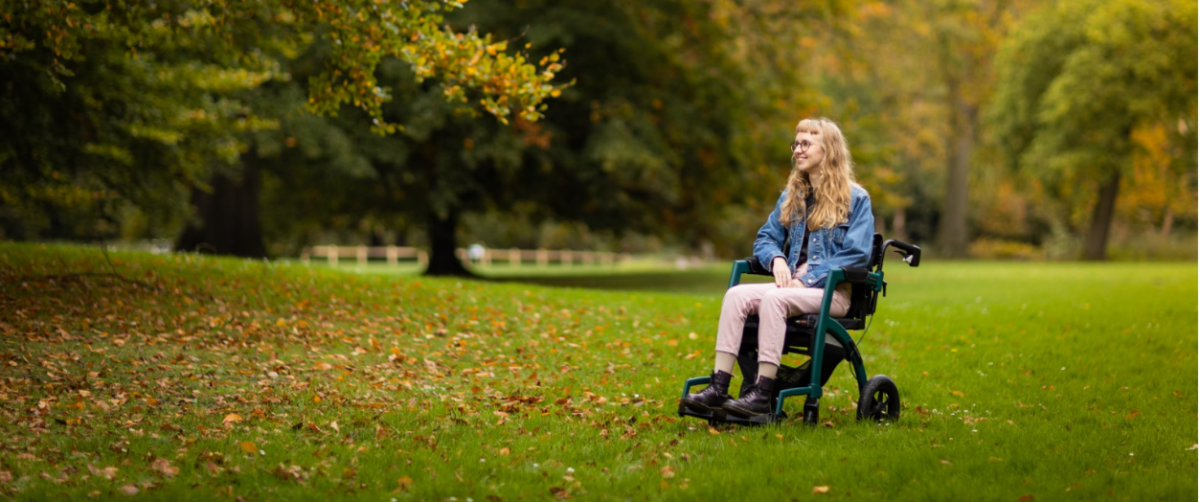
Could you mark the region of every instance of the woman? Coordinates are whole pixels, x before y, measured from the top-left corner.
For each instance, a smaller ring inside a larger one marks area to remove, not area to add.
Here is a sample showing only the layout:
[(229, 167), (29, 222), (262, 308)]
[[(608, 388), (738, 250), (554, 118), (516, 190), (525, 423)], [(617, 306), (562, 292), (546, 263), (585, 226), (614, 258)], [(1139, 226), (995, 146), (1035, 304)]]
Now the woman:
[[(774, 283), (740, 285), (728, 290), (724, 298), (718, 329), (715, 366), (708, 387), (683, 399), (684, 404), (692, 410), (709, 412), (721, 409), (740, 416), (749, 417), (770, 413), (776, 375), (783, 349), (787, 317), (819, 312), (829, 271), (841, 267), (867, 267), (872, 246), (874, 223), (869, 196), (854, 180), (850, 153), (840, 130), (831, 120), (822, 118), (802, 120), (797, 126), (791, 149), (793, 166), (784, 191), (766, 222), (758, 232), (753, 254), (775, 277)], [(756, 384), (735, 401), (729, 396), (728, 391), (747, 315), (759, 314), (758, 343), (758, 376)], [(846, 353), (833, 336), (827, 334), (821, 384), (827, 380)], [(843, 317), (850, 307), (849, 284), (841, 284), (835, 291), (830, 316)]]

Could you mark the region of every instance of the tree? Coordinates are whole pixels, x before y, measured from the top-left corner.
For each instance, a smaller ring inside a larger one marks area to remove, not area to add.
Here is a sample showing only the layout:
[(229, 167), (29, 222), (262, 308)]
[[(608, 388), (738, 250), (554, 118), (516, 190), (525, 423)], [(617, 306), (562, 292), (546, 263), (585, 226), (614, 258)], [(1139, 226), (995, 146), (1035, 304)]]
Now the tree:
[(1051, 5), (1023, 20), (1003, 46), (996, 62), (999, 76), (995, 98), (988, 117), (1011, 164), (1037, 173), (1045, 182), (1072, 193), (1073, 204), (1092, 204), (1084, 247), (1084, 259), (1103, 261), (1121, 180), (1133, 170), (1139, 131), (1160, 129), (1173, 132), (1167, 141), (1177, 153), (1169, 160), (1172, 170), (1196, 170), (1197, 10), (1195, 3), (1169, 0), (1150, 2), (1118, 0), (1114, 1), (1083, 1)]
[(286, 79), (280, 64), (314, 42), (329, 44), (329, 57), (308, 82), (308, 110), (331, 116), (348, 104), (360, 109), (376, 132), (395, 132), (398, 125), (384, 121), (382, 108), (390, 99), (390, 86), (379, 82), (374, 69), (387, 57), (408, 63), (416, 80), (437, 77), (445, 86), (444, 98), (461, 106), (477, 106), (506, 123), (512, 115), (531, 122), (541, 117), (545, 99), (560, 90), (550, 84), (561, 63), (532, 64), (521, 53), (509, 54), (506, 45), (476, 31), (453, 32), (443, 27), (443, 13), (461, 5), (431, 0), (382, 3), (367, 0), (349, 1), (192, 2), (167, 0), (123, 2), (4, 2), (0, 15), (0, 71), (7, 85), (0, 92), (0, 106), (12, 120), (6, 121), (0, 159), (4, 174), (0, 181), (0, 212), (20, 217), (38, 207), (96, 204), (101, 213), (109, 212), (118, 200), (129, 200), (144, 208), (166, 208), (186, 189), (210, 190), (207, 181), (212, 173), (236, 176), (245, 148), (243, 134), (277, 125), (252, 114), (238, 95), (270, 81)]
[[(448, 19), (462, 30), (469, 26), (537, 47), (561, 47), (572, 61), (559, 75), (574, 82), (538, 122), (515, 119), (508, 124), (473, 120), (443, 101), (444, 86), (433, 81), (396, 88), (396, 99), (383, 108), (387, 120), (407, 124), (403, 132), (389, 137), (372, 136), (361, 128), (344, 128), (373, 171), (365, 179), (325, 185), (353, 191), (357, 200), (371, 201), (356, 208), (358, 218), (387, 219), (425, 227), (432, 250), (429, 274), (465, 274), (454, 255), (459, 219), (468, 212), (521, 210), (535, 222), (547, 220), (585, 222), (592, 230), (677, 235), (687, 243), (708, 239), (725, 206), (762, 193), (744, 189), (753, 175), (741, 152), (764, 148), (745, 141), (743, 133), (754, 121), (750, 112), (757, 89), (743, 85), (749, 68), (727, 50), (732, 27), (722, 27), (710, 5), (678, 1), (565, 3), (542, 1), (517, 3), (478, 0)], [(784, 122), (776, 120), (777, 145), (787, 145), (796, 112), (793, 108)], [(408, 81), (404, 65), (381, 65), (381, 79)], [(280, 179), (288, 187), (267, 197), (276, 201), (300, 188)], [(786, 154), (782, 146), (774, 149), (779, 166), (786, 166)], [(552, 63), (561, 53), (542, 51), (539, 56)], [(748, 243), (754, 229), (749, 229), (740, 247)]]
[[(970, 237), (970, 185), (980, 140), (980, 110), (991, 96), (993, 82), (991, 63), (997, 47), (1013, 20), (1026, 9), (1023, 0), (937, 0), (933, 1), (868, 2), (857, 5), (847, 23), (849, 29), (822, 37), (829, 50), (843, 51), (845, 55), (819, 70), (825, 76), (821, 88), (862, 132), (865, 165), (870, 188), (881, 195), (880, 212), (891, 217), (893, 233), (906, 234), (914, 220), (930, 220), (919, 227), (936, 225), (937, 252), (943, 256), (964, 257)], [(916, 238), (933, 238), (922, 228), (916, 228)], [(929, 179), (941, 179), (940, 194), (931, 184)]]

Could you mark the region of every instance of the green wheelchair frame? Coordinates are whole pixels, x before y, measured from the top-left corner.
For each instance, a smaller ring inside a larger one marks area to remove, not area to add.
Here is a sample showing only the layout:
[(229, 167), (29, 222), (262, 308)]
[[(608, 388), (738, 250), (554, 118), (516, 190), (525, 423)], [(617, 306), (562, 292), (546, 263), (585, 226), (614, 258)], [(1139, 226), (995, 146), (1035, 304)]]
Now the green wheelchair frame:
[[(678, 412), (680, 416), (690, 416), (707, 420), (712, 424), (733, 423), (744, 425), (759, 425), (780, 422), (788, 417), (783, 410), (785, 398), (806, 395), (803, 411), (804, 422), (811, 425), (819, 421), (819, 401), (822, 396), (821, 372), (825, 349), (824, 337), (817, 334), (827, 334), (834, 336), (846, 351), (846, 359), (852, 366), (860, 392), (857, 414), (857, 420), (899, 419), (900, 401), (898, 390), (894, 382), (886, 376), (878, 375), (868, 380), (863, 360), (856, 344), (849, 333), (849, 329), (861, 329), (866, 317), (874, 314), (877, 297), (881, 291), (886, 297), (886, 283), (883, 272), (884, 255), (888, 247), (895, 247), (906, 263), (913, 267), (919, 266), (921, 250), (918, 246), (894, 240), (884, 242), (881, 235), (875, 233), (870, 261), (867, 268), (848, 267), (831, 270), (826, 281), (824, 295), (819, 313), (815, 315), (796, 316), (789, 319), (784, 352), (803, 352), (795, 349), (806, 347), (811, 356), (809, 385), (778, 390), (774, 402), (774, 412), (748, 418), (727, 414), (722, 411), (707, 413), (686, 408), (681, 400)], [(850, 318), (838, 319), (830, 316), (829, 312), (835, 288), (842, 283), (852, 283)], [(728, 288), (738, 285), (743, 274), (772, 276), (754, 257), (734, 262)], [(691, 387), (710, 383), (710, 376), (686, 379), (681, 399), (689, 394)], [(812, 343), (818, 339), (823, 343)], [(743, 378), (746, 369), (743, 365)]]

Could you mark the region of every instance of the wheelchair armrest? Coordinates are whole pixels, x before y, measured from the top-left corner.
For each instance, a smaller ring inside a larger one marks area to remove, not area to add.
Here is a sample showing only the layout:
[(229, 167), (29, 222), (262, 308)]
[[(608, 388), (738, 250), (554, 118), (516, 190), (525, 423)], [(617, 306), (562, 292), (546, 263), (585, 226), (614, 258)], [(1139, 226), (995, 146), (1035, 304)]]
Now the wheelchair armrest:
[(853, 284), (863, 284), (868, 282), (870, 270), (868, 268), (860, 267), (843, 267), (842, 269), (845, 273), (845, 282)]
[(773, 275), (763, 267), (756, 257), (752, 256), (742, 260), (734, 260), (728, 287), (732, 288), (740, 284), (741, 274), (748, 274), (768, 276)]
[(754, 256), (750, 256), (744, 260), (749, 264), (749, 270), (747, 273), (754, 275), (772, 276), (773, 274)]

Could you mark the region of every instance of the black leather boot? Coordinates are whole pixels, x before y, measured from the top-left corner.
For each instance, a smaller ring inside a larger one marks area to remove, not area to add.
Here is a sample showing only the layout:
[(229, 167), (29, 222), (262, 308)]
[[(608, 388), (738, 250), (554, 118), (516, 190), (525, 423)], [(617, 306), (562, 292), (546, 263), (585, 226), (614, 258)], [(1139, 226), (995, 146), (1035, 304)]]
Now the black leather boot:
[(714, 370), (709, 385), (699, 392), (689, 394), (682, 399), (683, 404), (690, 409), (700, 412), (710, 412), (720, 410), (723, 404), (731, 399), (728, 391), (732, 375), (723, 371)]
[(774, 379), (759, 376), (754, 386), (736, 400), (726, 401), (722, 407), (725, 411), (744, 417), (752, 417), (769, 413), (773, 411), (773, 400), (775, 383)]

